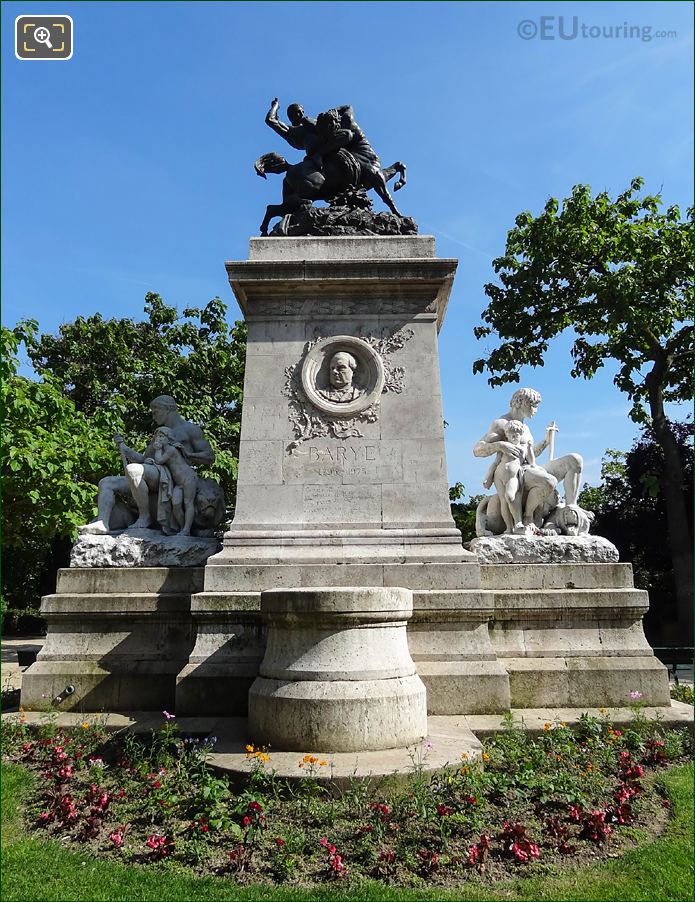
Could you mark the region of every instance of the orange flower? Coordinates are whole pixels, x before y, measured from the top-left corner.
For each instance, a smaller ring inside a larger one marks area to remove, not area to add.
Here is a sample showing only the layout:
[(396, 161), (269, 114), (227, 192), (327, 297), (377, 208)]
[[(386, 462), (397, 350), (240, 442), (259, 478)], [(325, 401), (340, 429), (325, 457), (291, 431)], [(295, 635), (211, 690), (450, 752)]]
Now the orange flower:
[(551, 730), (551, 724), (547, 722), (546, 722), (543, 727), (544, 731), (548, 731)]

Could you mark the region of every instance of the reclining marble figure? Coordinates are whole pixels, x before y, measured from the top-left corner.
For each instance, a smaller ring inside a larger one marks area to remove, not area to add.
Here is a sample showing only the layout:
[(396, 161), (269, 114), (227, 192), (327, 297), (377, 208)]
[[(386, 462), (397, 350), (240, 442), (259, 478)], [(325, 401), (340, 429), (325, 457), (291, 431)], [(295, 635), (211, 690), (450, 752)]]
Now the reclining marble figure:
[[(112, 438), (119, 448), (124, 468), (124, 475), (104, 477), (99, 483), (97, 519), (79, 528), (81, 534), (104, 535), (125, 530), (129, 532), (147, 529), (161, 531), (164, 535), (189, 534), (211, 536), (224, 517), (224, 496), (221, 486), (214, 480), (198, 476), (193, 467), (211, 465), (216, 457), (200, 426), (182, 419), (173, 397), (162, 395), (152, 400), (150, 407), (157, 428), (145, 451), (141, 453), (127, 446), (122, 436), (117, 433)], [(166, 434), (169, 455), (162, 452), (163, 430)]]

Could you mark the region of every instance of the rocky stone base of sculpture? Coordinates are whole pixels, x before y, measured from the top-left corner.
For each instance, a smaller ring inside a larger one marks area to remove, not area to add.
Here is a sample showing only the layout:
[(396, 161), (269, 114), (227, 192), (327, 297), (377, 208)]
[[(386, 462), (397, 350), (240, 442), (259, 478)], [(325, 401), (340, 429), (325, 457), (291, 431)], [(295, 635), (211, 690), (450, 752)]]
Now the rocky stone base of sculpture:
[(480, 562), (486, 564), (508, 564), (513, 563), (536, 564), (585, 563), (614, 563), (618, 561), (619, 555), (617, 548), (606, 539), (598, 536), (586, 535), (573, 537), (567, 536), (527, 536), (502, 535), (476, 538), (466, 545), (477, 557)]
[(217, 553), (222, 547), (220, 542), (213, 537), (179, 536), (165, 536), (161, 532), (149, 529), (105, 535), (81, 534), (71, 551), (70, 566), (76, 568), (155, 567), (192, 567), (203, 566), (209, 557)]
[(395, 588), (338, 588), (266, 591), (261, 594), (261, 611), (268, 625), (267, 645), (259, 676), (249, 692), (249, 731), (254, 742), (285, 751), (311, 748), (323, 752), (376, 750), (403, 747), (419, 742), (427, 735), (426, 690), (415, 669), (407, 644), (406, 625), (413, 607), (411, 590)]
[(414, 219), (410, 217), (401, 217), (389, 212), (378, 212), (374, 210), (370, 199), (365, 191), (353, 191), (342, 194), (325, 207), (317, 207), (308, 202), (297, 212), (283, 218), (270, 232), (270, 237), (297, 236), (392, 236), (417, 234), (418, 228)]

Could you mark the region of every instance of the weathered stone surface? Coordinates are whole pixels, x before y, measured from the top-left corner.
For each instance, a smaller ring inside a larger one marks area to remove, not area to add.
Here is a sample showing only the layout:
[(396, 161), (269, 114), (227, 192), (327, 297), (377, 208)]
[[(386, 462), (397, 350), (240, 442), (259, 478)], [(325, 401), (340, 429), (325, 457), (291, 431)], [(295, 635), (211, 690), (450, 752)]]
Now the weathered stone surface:
[(435, 258), (435, 237), (430, 235), (384, 237), (376, 236), (315, 237), (310, 241), (300, 238), (251, 238), (249, 244), (249, 261), (261, 261), (348, 260), (430, 258)]
[(481, 564), (503, 564), (512, 563), (535, 564), (599, 563), (617, 563), (619, 556), (617, 548), (605, 538), (588, 535), (572, 537), (568, 536), (554, 536), (550, 537), (530, 536), (501, 535), (492, 537), (482, 537), (474, 539), (466, 546), (476, 555)]
[(310, 747), (322, 751), (362, 751), (402, 747), (420, 741), (427, 733), (426, 691), (409, 653), (405, 626), (412, 613), (412, 591), (392, 586), (388, 588), (309, 588), (302, 590), (270, 590), (261, 594), (261, 611), (268, 625), (268, 640), (260, 672), (249, 693), (249, 730), (255, 742), (288, 751)]
[(607, 564), (570, 563), (554, 564), (551, 568), (541, 564), (518, 564), (514, 566), (481, 564), (480, 571), (481, 587), (492, 589), (548, 590), (557, 589), (631, 589), (634, 585), (632, 565), (627, 563)]
[(196, 636), (196, 642), (188, 663), (178, 675), (176, 689), (176, 715), (195, 715), (201, 712), (230, 716), (246, 715), (248, 708), (248, 692), (258, 674), (266, 643), (265, 629), (260, 616), (260, 594), (251, 593), (202, 593), (192, 599), (191, 610)]
[(143, 529), (136, 532), (125, 532), (118, 535), (80, 535), (71, 552), (70, 566), (74, 568), (157, 567), (197, 567), (205, 564), (208, 558), (220, 550), (221, 543), (215, 538), (173, 535), (168, 537), (155, 530)]
[(369, 237), (253, 238), (248, 260), (226, 263), (230, 282), (249, 325), (235, 518), (224, 539), (223, 551), (209, 561), (205, 590), (238, 591), (240, 587), (221, 584), (211, 571), (226, 564), (309, 565), (462, 562), (473, 559), (464, 549), (450, 512), (442, 413), (437, 340), (457, 262), (435, 258), (433, 237)]
[(74, 692), (64, 697), (60, 704), (61, 710), (93, 711), (152, 710), (174, 709), (176, 676), (188, 662), (195, 639), (190, 613), (191, 594), (200, 584), (203, 569), (123, 568), (119, 569), (62, 570), (59, 575), (58, 593), (42, 598), (41, 614), (46, 619), (48, 630), (46, 640), (34, 664), (22, 676), (22, 702), (25, 707), (39, 706), (63, 693), (66, 686), (74, 685)]

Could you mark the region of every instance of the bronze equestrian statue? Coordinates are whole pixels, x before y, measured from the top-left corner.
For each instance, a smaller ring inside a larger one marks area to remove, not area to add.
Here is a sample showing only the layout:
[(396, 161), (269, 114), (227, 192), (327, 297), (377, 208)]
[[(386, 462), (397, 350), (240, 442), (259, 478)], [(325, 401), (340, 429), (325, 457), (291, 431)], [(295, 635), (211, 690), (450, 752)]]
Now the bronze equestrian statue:
[(374, 189), (395, 216), (401, 217), (387, 188), (387, 182), (397, 174), (399, 178), (394, 187), (395, 192), (406, 184), (406, 167), (400, 161), (383, 170), (379, 158), (354, 118), (352, 107), (347, 105), (319, 114), (316, 120), (305, 116), (303, 108), (298, 104), (288, 106), (287, 113), (290, 125), (278, 119), (277, 114), (279, 104), (276, 97), (272, 103), (264, 121), (294, 148), (305, 151), (306, 157), (298, 164), (290, 164), (281, 155), (274, 153), (263, 154), (255, 163), (255, 171), (264, 178), (268, 172), (276, 174), (285, 173), (282, 204), (268, 205), (261, 227), (261, 236), (267, 236), (270, 222), (274, 217), (284, 217), (296, 212), (305, 204), (318, 200), (330, 201), (352, 189)]

